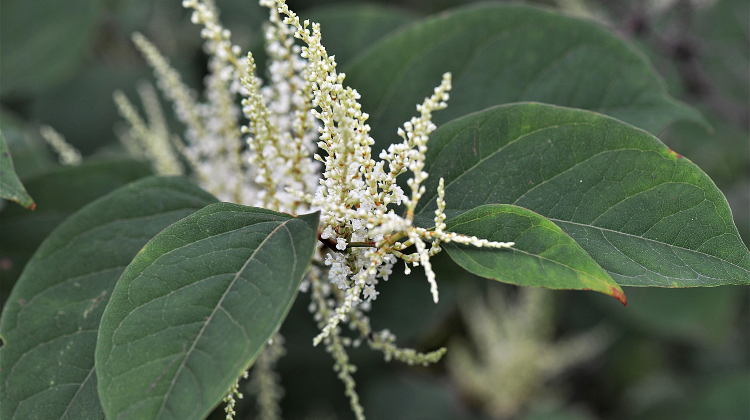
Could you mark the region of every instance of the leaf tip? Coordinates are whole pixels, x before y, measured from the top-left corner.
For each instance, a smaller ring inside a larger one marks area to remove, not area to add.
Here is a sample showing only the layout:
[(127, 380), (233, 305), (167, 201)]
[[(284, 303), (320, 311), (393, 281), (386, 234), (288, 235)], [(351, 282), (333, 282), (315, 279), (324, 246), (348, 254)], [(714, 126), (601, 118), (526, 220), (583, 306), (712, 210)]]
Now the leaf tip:
[(36, 207), (36, 203), (34, 202), (33, 202), (28, 206), (29, 210), (34, 211)]
[(611, 288), (610, 286), (610, 295), (618, 300), (626, 307), (627, 307), (627, 299), (624, 293), (621, 288), (612, 286)]

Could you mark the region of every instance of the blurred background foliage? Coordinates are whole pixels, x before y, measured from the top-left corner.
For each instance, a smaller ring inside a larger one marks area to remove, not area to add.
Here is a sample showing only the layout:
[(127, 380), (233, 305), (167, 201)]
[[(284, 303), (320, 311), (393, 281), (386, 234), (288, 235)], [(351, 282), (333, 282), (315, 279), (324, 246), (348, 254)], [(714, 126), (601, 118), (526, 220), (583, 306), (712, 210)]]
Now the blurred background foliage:
[[(672, 290), (627, 288), (628, 308), (602, 295), (584, 292), (552, 292), (543, 299), (544, 313), (523, 312), (523, 293), (510, 286), (491, 284), (463, 272), (443, 257), (435, 263), (441, 275), (441, 303), (433, 305), (424, 277), (399, 275), (383, 285), (373, 309), (373, 328), (390, 328), (403, 344), (425, 350), (447, 345), (462, 343), (477, 360), (507, 362), (512, 344), (556, 348), (555, 344), (594, 330), (607, 332), (595, 345), (601, 348), (553, 375), (526, 362), (496, 379), (496, 397), (477, 394), (446, 361), (428, 370), (384, 362), (379, 354), (364, 348), (352, 350), (352, 361), (360, 367), (355, 377), (369, 419), (480, 419), (503, 418), (528, 420), (651, 419), (750, 419), (750, 301), (747, 288), (735, 287)], [(113, 132), (119, 120), (111, 95), (118, 88), (134, 99), (137, 80), (152, 78), (146, 65), (129, 41), (132, 31), (144, 32), (170, 59), (189, 84), (199, 89), (207, 61), (200, 47), (199, 31), (177, 0), (3, 0), (0, 4), (0, 122), (20, 174), (39, 207), (33, 215), (7, 202), (1, 213), (0, 248), (1, 304), (30, 255), (58, 222), (93, 199), (149, 172), (146, 166), (126, 160)], [(726, 195), (745, 244), (750, 243), (750, 116), (750, 2), (743, 0), (539, 0), (532, 3), (597, 21), (621, 37), (634, 43), (664, 78), (671, 94), (699, 109), (713, 125), (713, 131), (691, 123), (677, 123), (658, 135), (669, 147), (698, 164)], [(287, 393), (282, 406), (286, 419), (348, 419), (352, 416), (328, 354), (310, 345), (317, 328), (307, 311), (308, 297), (302, 294), (283, 327), (288, 353), (279, 366)], [(381, 37), (424, 16), (468, 3), (456, 0), (392, 0), (338, 3), (325, 0), (289, 0), (290, 6), (302, 16), (322, 23), (324, 42), (341, 65)], [(263, 63), (259, 28), (267, 13), (251, 0), (216, 0), (236, 43), (256, 51), (257, 61)], [(482, 355), (481, 346), (468, 325), (469, 314), (459, 302), (479, 302), (476, 297), (500, 293), (510, 309), (484, 328), (499, 329), (505, 351)], [(81, 169), (61, 168), (38, 134), (40, 124), (52, 125), (89, 158)], [(547, 331), (529, 338), (506, 333), (530, 316)], [(529, 384), (527, 392), (513, 392), (512, 410), (491, 411), (492, 401)], [(252, 418), (253, 401), (248, 397), (238, 406), (239, 418)], [(224, 418), (220, 408), (211, 417)]]

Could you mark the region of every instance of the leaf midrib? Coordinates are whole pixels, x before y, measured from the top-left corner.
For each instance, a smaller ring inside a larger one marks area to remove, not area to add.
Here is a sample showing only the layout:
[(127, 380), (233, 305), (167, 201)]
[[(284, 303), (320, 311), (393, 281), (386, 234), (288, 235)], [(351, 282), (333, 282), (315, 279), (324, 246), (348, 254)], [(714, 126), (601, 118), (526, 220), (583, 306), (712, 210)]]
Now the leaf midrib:
[[(225, 235), (231, 235), (249, 226), (255, 226), (269, 223), (271, 224), (283, 222), (280, 219), (257, 221), (241, 227), (212, 234), (202, 231), (206, 236), (192, 242), (187, 241), (177, 238), (182, 244), (160, 254), (154, 261), (139, 269), (138, 273), (133, 279), (140, 277), (143, 272), (151, 266), (159, 259), (172, 254), (185, 248), (190, 247), (203, 242), (212, 240)], [(229, 273), (218, 273), (206, 278), (202, 279), (193, 283), (172, 290), (166, 295), (162, 295), (143, 303), (136, 305), (129, 301), (133, 306), (130, 313), (121, 321), (113, 331), (113, 337), (117, 334), (124, 321), (136, 310), (150, 303), (165, 297), (172, 293), (206, 280), (212, 278), (222, 275), (231, 274)], [(295, 219), (284, 219), (284, 223)], [(219, 251), (211, 251), (212, 253)]]
[[(667, 243), (637, 235), (597, 226), (554, 218), (547, 217), (547, 219), (555, 223), (560, 227), (558, 223), (566, 223), (588, 228), (604, 231), (614, 234), (633, 238), (652, 243), (664, 245), (668, 247), (681, 250), (686, 252), (699, 254), (707, 258), (717, 260), (721, 263), (725, 263), (750, 274), (750, 270), (731, 262), (701, 251)], [(646, 271), (654, 273), (667, 278), (675, 278), (652, 270), (642, 265), (628, 256), (622, 253), (621, 249), (610, 243), (610, 246), (618, 251), (622, 255), (641, 267)], [(697, 276), (715, 280), (724, 280), (721, 278), (711, 277), (705, 274), (696, 273)], [(713, 239), (720, 236), (731, 235), (730, 233), (724, 232), (719, 235), (708, 238)], [(683, 263), (685, 267), (694, 271), (693, 267), (680, 259)], [(513, 248), (514, 250), (523, 251)]]

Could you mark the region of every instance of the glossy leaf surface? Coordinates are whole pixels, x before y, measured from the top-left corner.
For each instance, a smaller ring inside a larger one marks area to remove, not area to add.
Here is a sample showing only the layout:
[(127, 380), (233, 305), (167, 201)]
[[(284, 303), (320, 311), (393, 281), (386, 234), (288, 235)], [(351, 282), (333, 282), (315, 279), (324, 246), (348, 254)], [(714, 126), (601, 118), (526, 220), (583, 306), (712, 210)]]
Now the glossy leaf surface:
[(448, 11), (410, 26), (386, 38), (345, 66), (346, 79), (362, 96), (362, 109), (369, 112), (376, 152), (398, 139), (396, 129), (415, 114), (415, 105), (422, 102), (440, 82), (442, 73), (449, 71), (453, 73), (453, 88), (448, 108), (435, 114), (434, 121), (439, 124), (491, 106), (518, 101), (535, 101), (591, 110), (610, 115), (657, 134), (673, 121), (682, 119), (704, 121), (696, 111), (668, 96), (662, 81), (649, 64), (635, 49), (594, 22), (569, 17), (549, 11), (522, 5), (485, 4)]
[(428, 215), (434, 210), (437, 184), (441, 176), (445, 179), (447, 214), (465, 211), (484, 204), (514, 204), (534, 211), (553, 221), (572, 237), (621, 285), (679, 287), (750, 284), (750, 256), (733, 223), (730, 209), (722, 193), (696, 165), (668, 148), (648, 133), (599, 114), (541, 104), (526, 103), (496, 107), (453, 121), (434, 132), (429, 143), (426, 169), (430, 175), (418, 211)]
[(261, 209), (226, 203), (218, 203), (205, 208), (167, 228), (146, 245), (121, 276), (102, 320), (96, 354), (100, 398), (108, 418), (129, 419), (202, 419), (220, 402), (236, 379), (248, 368), (281, 324), (296, 296), (299, 285), (310, 263), (317, 239), (318, 213), (296, 217)]
[(3, 312), (0, 330), (5, 345), (0, 350), (0, 416), (4, 419), (104, 419), (97, 395), (94, 359), (99, 321), (117, 280), (133, 257), (151, 238), (168, 225), (215, 201), (213, 197), (181, 178), (149, 178), (121, 188), (86, 206), (59, 226), (42, 245), (28, 264), (15, 287)]
[(494, 204), (477, 207), (447, 221), (447, 230), (469, 236), (474, 236), (498, 242), (516, 242), (511, 249), (497, 249), (450, 243), (442, 245), (454, 261), (468, 271), (479, 276), (517, 285), (543, 287), (553, 289), (593, 290), (613, 296), (625, 304), (625, 296), (622, 290), (612, 279), (575, 241), (552, 222), (529, 210), (511, 205)]

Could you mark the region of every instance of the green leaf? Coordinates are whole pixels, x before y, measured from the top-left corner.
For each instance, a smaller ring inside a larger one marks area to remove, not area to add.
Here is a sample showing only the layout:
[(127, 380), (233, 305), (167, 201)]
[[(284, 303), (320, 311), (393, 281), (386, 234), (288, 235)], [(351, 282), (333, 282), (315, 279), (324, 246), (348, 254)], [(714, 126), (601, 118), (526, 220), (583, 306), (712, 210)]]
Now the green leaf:
[(498, 242), (516, 242), (511, 249), (480, 248), (451, 242), (442, 245), (453, 260), (466, 270), (479, 276), (517, 285), (543, 287), (553, 289), (570, 289), (598, 291), (614, 297), (626, 304), (625, 296), (619, 285), (569, 236), (549, 220), (527, 209), (511, 205), (491, 204), (475, 208), (447, 221), (447, 230), (469, 236), (474, 236)]
[(11, 288), (24, 266), (45, 238), (65, 219), (88, 203), (126, 184), (152, 174), (148, 164), (128, 159), (107, 159), (86, 162), (79, 166), (59, 166), (24, 180), (29, 193), (36, 199), (37, 207), (33, 213), (16, 206), (9, 206), (1, 211), (2, 228), (0, 232), (0, 274), (3, 280), (0, 286), (0, 304), (5, 301)]
[(319, 214), (296, 217), (267, 210), (226, 203), (219, 203), (207, 207), (167, 228), (146, 245), (124, 272), (115, 289), (100, 326), (96, 357), (100, 399), (108, 417), (114, 419), (202, 419), (221, 401), (235, 381), (251, 364), (280, 325), (292, 304), (315, 249)]
[(305, 16), (310, 20), (321, 24), (324, 44), (329, 55), (335, 55), (337, 65), (343, 65), (379, 40), (400, 27), (415, 20), (413, 15), (402, 9), (374, 4), (346, 4), (328, 5), (307, 10)]
[(696, 165), (669, 149), (648, 133), (608, 117), (589, 112), (540, 104), (527, 103), (495, 107), (454, 121), (433, 132), (428, 147), (426, 169), (429, 175), (418, 211), (427, 215), (434, 209), (438, 178), (445, 178), (446, 213), (450, 215), (485, 204), (514, 204), (534, 211), (550, 219), (572, 237), (621, 285), (677, 287), (710, 286), (725, 284), (750, 284), (750, 254), (741, 241), (724, 195)]
[(35, 204), (33, 200), (26, 190), (16, 174), (11, 155), (2, 132), (0, 132), (0, 198), (8, 199), (16, 202), (24, 207), (34, 210)]
[(59, 226), (42, 245), (27, 266), (12, 293), (2, 314), (0, 331), (5, 345), (0, 349), (0, 417), (4, 419), (104, 419), (97, 395), (94, 359), (99, 321), (117, 280), (130, 261), (149, 240), (166, 226), (215, 201), (213, 197), (181, 178), (157, 178), (153, 177), (125, 186), (86, 206)]
[(90, 202), (128, 183), (152, 174), (149, 164), (129, 159), (108, 159), (87, 162), (79, 166), (59, 166), (49, 171), (26, 179), (25, 183), (28, 189), (37, 199), (37, 208), (32, 214), (16, 208), (8, 208), (2, 212), (4, 232), (0, 233), (3, 247), (22, 248), (33, 252), (40, 243), (58, 225), (69, 216)]
[(83, 63), (88, 46), (96, 30), (97, 17), (100, 7), (100, 0), (70, 0), (62, 2), (57, 0), (5, 0), (0, 3), (0, 37), (3, 43), (0, 52), (0, 84), (3, 96), (41, 91), (68, 78)]
[(698, 112), (668, 96), (662, 81), (647, 61), (634, 48), (595, 23), (523, 5), (486, 4), (457, 9), (420, 22), (386, 38), (346, 66), (347, 81), (361, 93), (362, 108), (370, 113), (371, 134), (376, 141), (375, 151), (397, 141), (396, 129), (415, 114), (415, 105), (422, 102), (440, 82), (442, 73), (449, 71), (453, 73), (453, 88), (448, 108), (435, 114), (435, 123), (440, 124), (490, 106), (519, 101), (535, 101), (591, 110), (610, 115), (656, 134), (673, 121), (684, 119), (705, 123)]

